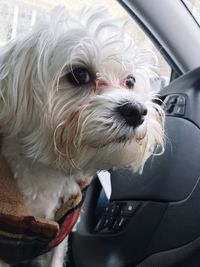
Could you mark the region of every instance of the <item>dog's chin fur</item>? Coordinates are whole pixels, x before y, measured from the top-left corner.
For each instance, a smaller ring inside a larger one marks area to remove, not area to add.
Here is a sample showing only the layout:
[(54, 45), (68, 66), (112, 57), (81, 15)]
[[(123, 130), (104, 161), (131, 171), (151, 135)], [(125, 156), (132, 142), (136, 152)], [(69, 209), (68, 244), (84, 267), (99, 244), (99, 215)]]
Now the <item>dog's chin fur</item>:
[[(3, 138), (2, 153), (6, 158), (17, 180), (27, 205), (34, 215), (45, 217), (53, 219), (55, 211), (59, 206), (61, 198), (66, 200), (72, 195), (78, 192), (79, 188), (77, 182), (86, 176), (95, 174), (98, 170), (124, 166), (130, 167), (135, 171), (141, 169), (149, 156), (157, 152), (157, 147), (161, 153), (164, 148), (164, 135), (163, 131), (164, 115), (161, 107), (152, 101), (156, 96), (150, 85), (149, 77), (153, 74), (152, 67), (156, 63), (155, 58), (149, 51), (138, 49), (131, 38), (125, 32), (125, 24), (112, 20), (105, 10), (90, 11), (86, 9), (74, 19), (62, 9), (56, 9), (52, 15), (26, 35), (13, 40), (1, 49), (0, 58), (0, 128)], [(143, 124), (135, 128), (127, 124), (123, 118), (118, 114), (117, 109), (125, 103), (140, 103), (146, 107), (148, 111)], [(87, 68), (93, 78), (89, 83), (82, 86), (75, 86), (69, 80), (67, 74), (76, 67), (82, 67)], [(52, 259), (46, 266), (62, 267), (64, 248), (60, 256)], [(133, 75), (136, 81), (133, 88), (126, 88), (124, 81), (128, 75)]]

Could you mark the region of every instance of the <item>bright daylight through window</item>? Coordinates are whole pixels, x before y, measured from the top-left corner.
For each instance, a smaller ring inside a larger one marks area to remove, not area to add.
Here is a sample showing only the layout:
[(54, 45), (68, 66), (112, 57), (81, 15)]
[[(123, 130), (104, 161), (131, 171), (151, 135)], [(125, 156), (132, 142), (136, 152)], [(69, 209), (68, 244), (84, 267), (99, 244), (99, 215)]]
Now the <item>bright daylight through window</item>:
[(186, 5), (187, 7), (190, 11), (198, 23), (200, 24), (200, 0), (183, 0), (183, 1)]
[(158, 76), (154, 81), (158, 88), (165, 86), (169, 82), (171, 71), (171, 69), (159, 52), (152, 43), (141, 30), (138, 26), (127, 14), (118, 3), (114, 0), (86, 0), (88, 1), (78, 0), (74, 1), (68, 0), (1, 0), (0, 11), (0, 45), (5, 44), (8, 40), (13, 39), (19, 34), (27, 31), (47, 12), (56, 6), (64, 6), (73, 13), (85, 5), (90, 7), (95, 6), (103, 6), (109, 9), (113, 17), (120, 18), (124, 18), (130, 20), (129, 26), (139, 47), (146, 48), (153, 51), (157, 55), (158, 59), (158, 66), (156, 71)]

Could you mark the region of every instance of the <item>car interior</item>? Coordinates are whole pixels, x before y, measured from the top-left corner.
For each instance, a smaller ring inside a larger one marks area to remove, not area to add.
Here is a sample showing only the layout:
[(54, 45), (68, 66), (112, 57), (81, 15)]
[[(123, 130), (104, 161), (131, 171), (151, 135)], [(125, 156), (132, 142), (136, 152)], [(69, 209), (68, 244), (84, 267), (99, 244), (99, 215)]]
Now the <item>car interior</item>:
[[(164, 108), (166, 115), (165, 127), (166, 143), (165, 153), (159, 156), (150, 157), (145, 165), (142, 173), (134, 173), (127, 168), (119, 169), (112, 169), (105, 172), (97, 173), (86, 192), (81, 218), (69, 237), (69, 251), (66, 264), (67, 267), (194, 267), (200, 266), (200, 168), (199, 162), (200, 154), (200, 35), (200, 26), (186, 5), (186, 1), (178, 0), (169, 1), (165, 0), (117, 0), (119, 4), (148, 36), (168, 63), (171, 69), (170, 82), (159, 91), (160, 103)], [(106, 186), (103, 181), (106, 176), (107, 182)]]
[[(200, 167), (198, 160), (200, 156), (200, 109), (199, 105), (200, 97), (199, 89), (200, 83), (199, 52), (200, 42), (198, 25), (189, 12), (182, 1), (136, 0), (121, 0), (120, 3), (139, 24), (161, 50), (161, 52), (172, 67), (171, 83), (160, 91), (160, 98), (166, 113), (166, 122), (165, 126), (166, 138), (166, 151), (162, 156), (150, 158), (145, 166), (142, 174), (134, 174), (130, 169), (109, 170), (112, 191), (109, 199), (97, 174), (87, 192), (82, 215), (76, 231), (72, 232), (70, 239), (71, 266), (84, 267), (131, 267), (136, 266), (141, 267), (200, 266), (200, 211), (199, 207), (200, 195), (200, 183), (199, 179)], [(163, 23), (159, 23), (162, 17)]]

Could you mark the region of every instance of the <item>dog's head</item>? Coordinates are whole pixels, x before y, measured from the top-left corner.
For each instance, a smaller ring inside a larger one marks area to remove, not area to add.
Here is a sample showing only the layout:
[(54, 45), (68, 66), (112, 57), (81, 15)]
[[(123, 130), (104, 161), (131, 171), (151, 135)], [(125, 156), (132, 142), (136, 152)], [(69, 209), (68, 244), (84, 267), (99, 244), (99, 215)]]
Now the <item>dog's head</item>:
[(153, 59), (148, 52), (137, 48), (129, 35), (125, 33), (125, 26), (118, 22), (114, 22), (104, 10), (98, 10), (94, 13), (85, 9), (76, 19), (72, 18), (61, 9), (56, 9), (50, 19), (36, 28), (27, 35), (20, 37), (3, 48), (0, 57), (0, 125), (6, 137), (17, 137), (20, 141), (23, 153), (29, 157), (56, 166), (72, 173), (79, 170), (89, 174), (101, 169), (107, 169), (112, 167), (131, 166), (136, 171), (155, 150), (158, 146), (163, 150), (163, 125), (164, 115), (161, 107), (153, 102), (155, 96), (150, 87), (149, 75)]

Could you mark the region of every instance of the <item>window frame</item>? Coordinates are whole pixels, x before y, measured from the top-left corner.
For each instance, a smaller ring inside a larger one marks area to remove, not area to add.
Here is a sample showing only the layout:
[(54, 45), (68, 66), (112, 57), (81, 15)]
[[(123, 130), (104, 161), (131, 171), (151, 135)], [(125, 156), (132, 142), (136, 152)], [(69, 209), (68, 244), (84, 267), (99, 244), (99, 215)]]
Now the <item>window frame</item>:
[[(168, 63), (171, 67), (172, 71), (170, 81), (172, 81), (183, 74), (199, 66), (200, 59), (198, 57), (199, 53), (200, 41), (196, 36), (196, 34), (200, 36), (200, 29), (197, 25), (193, 18), (186, 9), (181, 0), (179, 0), (168, 1), (165, 2), (157, 0), (148, 0), (148, 4), (145, 0), (117, 0), (119, 4), (123, 7), (142, 29), (152, 41)], [(168, 13), (172, 7), (172, 4), (176, 11), (178, 11), (178, 18), (173, 17), (173, 21), (165, 20), (165, 25), (160, 27), (165, 26), (171, 29), (172, 33), (171, 35), (176, 37), (178, 45), (174, 44), (173, 40), (168, 39), (170, 34), (169, 31), (167, 37), (162, 33), (163, 28), (158, 29), (158, 25), (156, 23), (160, 19), (164, 17), (169, 18), (170, 14)], [(176, 22), (181, 22), (187, 23), (187, 33), (190, 39), (187, 39), (188, 47), (184, 47), (181, 42), (184, 37), (183, 24), (177, 25), (176, 26)], [(190, 53), (185, 60), (184, 54), (185, 50), (190, 50)], [(153, 11), (156, 15), (154, 20), (151, 17)], [(173, 30), (169, 27), (170, 23), (174, 25)], [(193, 50), (193, 43), (195, 43), (195, 53)], [(164, 8), (167, 8), (166, 15), (164, 12)], [(149, 11), (146, 7), (146, 5), (149, 5)], [(148, 24), (150, 18), (152, 24)], [(158, 13), (160, 7), (162, 12)], [(156, 30), (160, 30), (159, 34)], [(160, 6), (164, 4), (164, 7)], [(161, 33), (163, 35), (158, 35)], [(145, 10), (144, 9), (144, 4), (145, 6)], [(181, 40), (177, 40), (179, 38)]]

